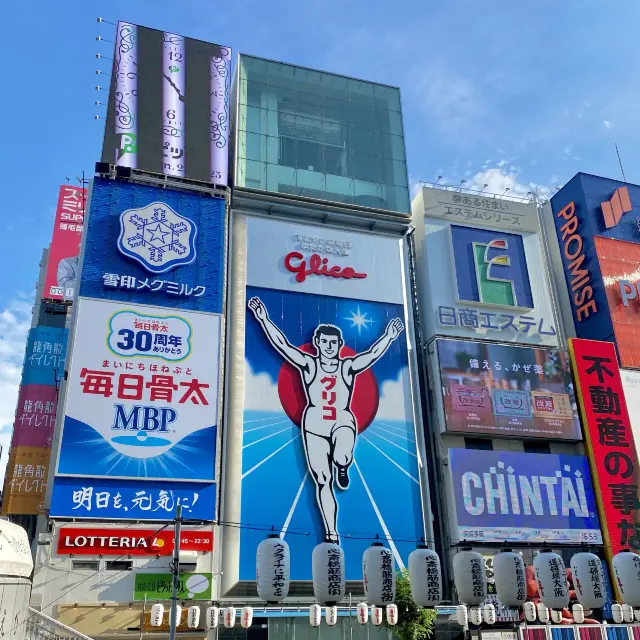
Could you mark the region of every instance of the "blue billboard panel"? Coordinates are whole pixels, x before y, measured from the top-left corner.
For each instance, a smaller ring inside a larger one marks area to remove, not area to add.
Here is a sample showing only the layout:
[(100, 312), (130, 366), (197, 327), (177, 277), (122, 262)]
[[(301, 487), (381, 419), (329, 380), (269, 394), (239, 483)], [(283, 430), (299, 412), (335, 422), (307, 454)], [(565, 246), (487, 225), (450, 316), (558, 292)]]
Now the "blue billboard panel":
[(167, 310), (161, 307), (138, 306), (80, 298), (78, 302), (73, 354), (70, 363), (64, 409), (64, 420), (57, 474), (96, 477), (214, 481), (215, 477), (218, 413), (221, 316), (214, 314)]
[(96, 178), (92, 187), (79, 295), (86, 297), (132, 302), (182, 309), (221, 313), (223, 305), (225, 237), (225, 200), (204, 195)]
[(492, 542), (510, 541), (551, 542), (587, 542), (602, 544), (602, 539), (588, 463), (586, 456), (524, 453), (460, 449), (449, 450), (457, 524), (457, 540)]
[(66, 328), (38, 326), (29, 330), (23, 370), (22, 386), (33, 384), (40, 385), (58, 386), (64, 375), (68, 333)]
[(50, 512), (51, 517), (133, 520), (170, 520), (174, 518), (177, 504), (182, 505), (183, 517), (190, 519), (214, 520), (216, 507), (216, 485), (212, 483), (147, 482), (141, 483), (136, 480), (125, 480), (55, 477)]

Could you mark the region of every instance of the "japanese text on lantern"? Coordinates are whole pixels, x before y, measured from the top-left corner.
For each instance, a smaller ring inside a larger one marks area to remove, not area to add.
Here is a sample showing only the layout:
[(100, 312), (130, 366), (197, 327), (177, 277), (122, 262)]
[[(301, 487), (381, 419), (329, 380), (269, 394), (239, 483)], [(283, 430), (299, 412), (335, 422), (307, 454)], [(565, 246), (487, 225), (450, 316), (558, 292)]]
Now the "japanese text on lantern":
[(578, 383), (578, 397), (582, 414), (593, 477), (596, 484), (602, 527), (609, 544), (606, 548), (612, 557), (624, 547), (640, 548), (640, 503), (638, 499), (638, 461), (614, 345), (610, 343), (578, 339), (571, 339), (570, 346), (574, 375)]

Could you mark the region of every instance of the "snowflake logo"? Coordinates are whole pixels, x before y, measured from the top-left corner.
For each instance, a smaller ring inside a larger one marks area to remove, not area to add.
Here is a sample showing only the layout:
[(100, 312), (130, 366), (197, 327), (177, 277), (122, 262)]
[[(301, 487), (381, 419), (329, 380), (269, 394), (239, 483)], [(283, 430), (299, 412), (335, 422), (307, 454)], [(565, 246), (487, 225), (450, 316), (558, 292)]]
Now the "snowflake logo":
[(154, 274), (164, 273), (179, 266), (192, 263), (196, 258), (195, 240), (197, 233), (197, 227), (192, 221), (176, 212), (167, 204), (156, 202), (141, 208), (125, 210), (120, 217), (120, 233), (117, 245), (122, 254), (138, 262), (145, 270)]

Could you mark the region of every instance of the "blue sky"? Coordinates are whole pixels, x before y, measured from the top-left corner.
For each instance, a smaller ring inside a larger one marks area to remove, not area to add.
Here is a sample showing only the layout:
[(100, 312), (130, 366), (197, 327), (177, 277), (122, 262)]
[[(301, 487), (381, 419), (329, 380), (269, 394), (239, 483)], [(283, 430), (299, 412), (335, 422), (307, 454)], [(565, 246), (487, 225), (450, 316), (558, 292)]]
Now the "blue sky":
[(113, 41), (114, 26), (95, 22), (98, 15), (112, 22), (121, 19), (231, 46), (239, 51), (343, 74), (401, 86), (410, 180), (434, 180), (439, 174), (452, 183), (465, 179), (470, 186), (489, 184), (487, 191), (526, 193), (532, 183), (546, 189), (563, 184), (579, 170), (619, 179), (620, 173), (613, 142), (618, 141), (628, 181), (640, 182), (640, 156), (635, 152), (640, 142), (640, 49), (636, 46), (640, 4), (633, 0), (530, 0), (526, 2), (461, 0), (433, 3), (372, 0), (307, 0), (303, 3), (281, 0), (236, 0), (222, 4), (197, 0), (112, 1), (107, 3), (37, 0), (33, 2), (12, 2), (2, 9), (5, 24), (4, 51), (13, 52), (5, 79), (1, 108), (5, 142), (0, 164), (4, 177), (4, 215), (0, 218), (1, 272), (8, 275), (0, 289), (0, 425), (11, 424), (29, 305), (33, 297), (41, 250), (50, 241), (57, 188), (69, 176), (72, 182), (84, 169), (89, 175), (99, 155), (104, 121), (93, 119), (105, 109), (94, 105), (96, 98), (105, 101), (107, 93), (94, 91), (95, 84), (107, 84), (108, 78), (96, 76), (97, 67), (109, 72), (109, 61), (95, 59), (96, 52), (111, 57), (113, 44), (95, 42), (98, 35)]

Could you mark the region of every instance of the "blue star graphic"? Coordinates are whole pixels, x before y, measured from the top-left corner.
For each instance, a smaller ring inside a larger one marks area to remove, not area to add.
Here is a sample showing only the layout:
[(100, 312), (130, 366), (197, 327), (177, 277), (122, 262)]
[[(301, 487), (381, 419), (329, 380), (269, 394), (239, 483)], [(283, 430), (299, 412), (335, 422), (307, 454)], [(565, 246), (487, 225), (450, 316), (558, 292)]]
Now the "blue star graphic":
[(158, 223), (155, 229), (150, 228), (148, 229), (151, 234), (150, 240), (148, 241), (160, 240), (160, 242), (164, 244), (164, 238), (169, 232), (163, 232), (161, 227), (159, 223)]

